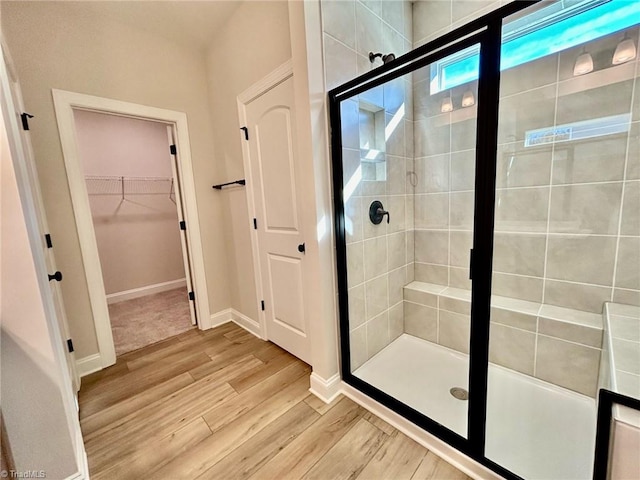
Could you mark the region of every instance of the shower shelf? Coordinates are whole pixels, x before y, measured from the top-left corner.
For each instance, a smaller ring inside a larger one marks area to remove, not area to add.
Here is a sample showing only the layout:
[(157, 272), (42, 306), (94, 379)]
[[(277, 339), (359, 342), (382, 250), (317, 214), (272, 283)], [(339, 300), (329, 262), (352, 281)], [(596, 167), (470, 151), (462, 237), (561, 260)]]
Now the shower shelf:
[[(516, 370), (588, 396), (595, 396), (599, 372), (584, 365), (574, 365), (570, 352), (577, 349), (588, 356), (601, 349), (604, 332), (602, 315), (593, 313), (511, 298), (493, 295), (491, 299), (491, 318), (492, 342), (490, 348), (493, 362), (503, 367)], [(414, 281), (404, 287), (403, 296), (404, 302), (412, 303), (438, 326), (436, 331), (431, 323), (430, 330), (408, 332), (427, 340), (463, 353), (468, 353), (468, 343), (451, 342), (450, 336), (434, 336), (433, 332), (458, 328), (469, 323), (471, 291), (434, 284)], [(544, 342), (558, 350), (553, 354), (556, 360), (572, 366), (582, 380), (577, 384), (572, 377), (561, 376), (547, 377), (543, 371), (534, 372), (534, 363), (544, 356), (543, 361), (549, 361), (549, 352), (525, 348), (515, 353), (509, 342), (516, 338), (525, 346), (536, 340), (545, 337)], [(425, 307), (436, 311), (429, 314)]]
[[(602, 330), (604, 325), (600, 314), (582, 311), (503, 296), (492, 295), (491, 301), (492, 310), (505, 310), (535, 317), (542, 317), (561, 322), (571, 323), (573, 325), (590, 329)], [(426, 301), (434, 302), (442, 298), (447, 302), (470, 303), (471, 291), (442, 285), (414, 281), (404, 287), (406, 292), (419, 303)], [(426, 300), (428, 295), (438, 297), (430, 300)], [(469, 312), (468, 308), (464, 311)]]
[[(640, 399), (640, 388), (635, 380), (637, 374), (628, 372), (638, 372), (638, 358), (640, 358), (640, 337), (637, 333), (640, 320), (640, 307), (606, 302), (603, 316), (605, 324), (603, 348), (603, 354), (608, 357), (602, 360), (608, 371), (602, 374), (604, 387), (620, 394)], [(635, 425), (640, 429), (640, 412), (615, 406), (614, 411), (614, 418)]]

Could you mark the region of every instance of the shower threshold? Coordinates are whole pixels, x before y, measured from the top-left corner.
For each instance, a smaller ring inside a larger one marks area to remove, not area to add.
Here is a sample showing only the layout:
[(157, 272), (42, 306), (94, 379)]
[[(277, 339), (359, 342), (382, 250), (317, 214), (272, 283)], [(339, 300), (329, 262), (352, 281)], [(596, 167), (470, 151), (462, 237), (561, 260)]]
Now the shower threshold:
[[(486, 457), (526, 479), (591, 479), (595, 438), (596, 404), (594, 399), (490, 363), (488, 383), (488, 402), (486, 424)], [(354, 375), (466, 438), (468, 401), (454, 397), (450, 389), (468, 389), (468, 356), (404, 333), (355, 371)]]

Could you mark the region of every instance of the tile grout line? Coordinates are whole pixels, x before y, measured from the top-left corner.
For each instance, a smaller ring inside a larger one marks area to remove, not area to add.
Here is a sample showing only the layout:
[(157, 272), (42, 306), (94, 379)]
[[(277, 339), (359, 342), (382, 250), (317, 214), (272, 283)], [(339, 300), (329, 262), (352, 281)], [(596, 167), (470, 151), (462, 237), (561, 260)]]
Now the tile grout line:
[[(610, 300), (613, 302), (615, 297), (616, 284), (616, 280), (618, 268), (621, 238), (625, 192), (627, 184), (627, 172), (630, 147), (632, 139), (631, 130), (630, 128), (627, 135), (627, 141), (625, 153), (625, 159), (623, 169), (623, 178), (620, 196), (620, 206), (618, 218), (618, 223), (616, 247), (614, 257), (614, 266), (612, 276)], [(636, 60), (635, 65), (634, 79), (629, 109), (632, 117), (633, 114), (633, 106), (635, 97), (638, 93), (637, 88), (638, 63)]]
[[(538, 349), (540, 330), (540, 313), (544, 304), (546, 295), (548, 258), (549, 248), (549, 238), (551, 213), (552, 197), (553, 173), (554, 168), (555, 142), (551, 147), (551, 162), (549, 176), (549, 185), (547, 209), (547, 217), (545, 239), (545, 247), (542, 282), (542, 295), (540, 305), (536, 319), (536, 334), (534, 348), (534, 358), (533, 375), (537, 375), (538, 361)], [(558, 102), (560, 77), (560, 54), (556, 59), (556, 72), (555, 93), (554, 118), (553, 123), (555, 126), (557, 122)]]
[[(575, 187), (596, 186), (616, 184), (621, 184), (625, 182), (623, 179), (615, 179), (611, 180), (607, 180), (590, 182), (581, 182), (548, 184), (526, 185), (507, 187), (496, 187), (496, 191), (526, 190), (552, 188), (568, 188)], [(463, 189), (459, 190), (454, 190), (450, 192), (445, 191), (419, 192), (415, 194), (418, 196), (431, 196), (442, 195), (450, 193), (456, 194), (471, 193), (476, 191), (472, 189)], [(428, 156), (419, 158), (422, 159), (428, 159), (430, 158), (445, 155), (443, 154)], [(640, 179), (626, 180), (633, 183), (637, 182), (640, 183)], [(451, 154), (461, 153), (461, 151), (456, 151)], [(367, 197), (372, 195), (363, 195)]]
[[(450, 112), (446, 114), (449, 121), (449, 149), (447, 153), (449, 161), (449, 188), (447, 193), (448, 199), (448, 214), (447, 233), (449, 241), (449, 246), (450, 248), (451, 226), (452, 222), (451, 209), (451, 199), (452, 195), (451, 186), (451, 157), (452, 135), (452, 112)], [(440, 344), (441, 342), (440, 336), (441, 332), (440, 326), (441, 318), (441, 297), (438, 295), (437, 302), (437, 343)], [(449, 1), (450, 9), (450, 23), (449, 28), (451, 32), (453, 22), (453, 0)], [(451, 268), (447, 268), (447, 287), (450, 287), (450, 274)], [(467, 341), (469, 345), (471, 342), (471, 336), (469, 332)], [(473, 232), (474, 226), (472, 222), (471, 230), (473, 239)], [(474, 209), (476, 208), (473, 201), (472, 204)], [(474, 160), (474, 168), (475, 166), (475, 158)]]
[[(385, 295), (385, 311), (380, 314), (386, 313), (386, 329), (385, 348), (390, 342), (390, 319), (389, 310), (390, 312), (389, 297), (390, 293), (389, 284), (390, 279), (389, 276), (389, 241), (390, 219), (389, 223), (385, 226), (386, 230), (385, 241), (385, 251), (384, 255), (385, 259), (384, 271), (387, 272), (382, 275), (386, 276), (385, 287), (386, 294)], [(385, 163), (385, 193), (388, 199), (389, 196), (388, 190), (393, 189), (391, 185), (391, 158), (390, 161)], [(383, 85), (382, 93), (384, 116), (384, 123), (386, 128), (387, 123), (387, 119), (386, 100), (385, 90)], [(385, 137), (385, 152), (387, 140)]]
[[(578, 282), (570, 280), (554, 278), (548, 278), (549, 281), (556, 282), (560, 282), (569, 284), (600, 288), (605, 289), (612, 288), (611, 286), (602, 284)], [(498, 274), (535, 280), (542, 280), (543, 276), (534, 276), (507, 272), (495, 271), (493, 272)], [(424, 265), (438, 266), (441, 267), (446, 265), (424, 262), (415, 262)], [(532, 300), (529, 300), (513, 297), (514, 299), (528, 301), (536, 303), (544, 303), (542, 302), (536, 302)], [(465, 267), (451, 266), (451, 268), (463, 270), (467, 270)], [(568, 307), (561, 307), (575, 310), (579, 310), (579, 309)], [(432, 283), (438, 285), (442, 285), (434, 282), (423, 282), (426, 283)], [(628, 288), (624, 290), (639, 291), (637, 290)], [(469, 289), (461, 288), (462, 290), (467, 290)], [(448, 287), (448, 285), (444, 285), (442, 286)], [(555, 304), (547, 304), (551, 306)], [(452, 287), (453, 288), (459, 288), (461, 287)], [(636, 236), (631, 238), (637, 238)], [(559, 305), (555, 305), (560, 307)]]
[[(451, 286), (451, 262), (450, 258), (451, 252), (451, 226), (452, 222), (451, 203), (451, 198), (452, 174), (451, 163), (452, 159), (451, 152), (453, 140), (452, 136), (451, 113), (448, 113), (449, 121), (449, 148), (446, 154), (448, 169), (448, 185), (447, 189), (448, 211), (447, 236), (448, 255), (447, 256), (448, 260), (447, 271), (447, 286)], [(453, 1), (450, 2), (451, 8), (451, 18), (453, 18)], [(439, 324), (439, 314), (438, 312), (438, 326)]]
[[(364, 341), (365, 350), (364, 355), (367, 359), (366, 361), (370, 360), (369, 353), (368, 337), (369, 323), (368, 325), (369, 320), (367, 296), (366, 280), (366, 271), (363, 267), (363, 287), (364, 301), (363, 299), (364, 307), (364, 321), (362, 326), (364, 326), (364, 331), (365, 343)], [(362, 258), (364, 264), (364, 240), (362, 243)], [(351, 338), (350, 341), (350, 346), (349, 350), (351, 351)], [(363, 237), (364, 235), (364, 224), (363, 226)], [(364, 221), (366, 222), (366, 216)], [(364, 201), (363, 206), (364, 208)], [(349, 301), (348, 304), (349, 307)]]

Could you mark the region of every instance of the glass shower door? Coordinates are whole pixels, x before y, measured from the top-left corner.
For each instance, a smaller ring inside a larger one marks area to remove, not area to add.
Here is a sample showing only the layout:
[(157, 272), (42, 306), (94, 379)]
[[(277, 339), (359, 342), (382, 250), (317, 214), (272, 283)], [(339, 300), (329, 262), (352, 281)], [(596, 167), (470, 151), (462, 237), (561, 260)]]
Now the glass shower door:
[(393, 398), (412, 414), (417, 413), (465, 438), (467, 434), (470, 329), (470, 298), (469, 259), (473, 236), (477, 109), (478, 57), (461, 63), (453, 61), (468, 50), (478, 51), (478, 45), (473, 45), (445, 58), (348, 98), (341, 103), (341, 138), (346, 287), (348, 328), (343, 324), (343, 336), (348, 334), (348, 373), (359, 386)]
[(595, 432), (595, 404), (602, 350), (604, 304), (611, 301), (630, 302), (640, 287), (639, 265), (638, 195), (637, 152), (638, 44), (640, 9), (637, 2), (605, 2), (542, 3), (503, 20), (503, 30), (496, 188), (495, 221), (485, 456), (524, 478), (591, 478)]

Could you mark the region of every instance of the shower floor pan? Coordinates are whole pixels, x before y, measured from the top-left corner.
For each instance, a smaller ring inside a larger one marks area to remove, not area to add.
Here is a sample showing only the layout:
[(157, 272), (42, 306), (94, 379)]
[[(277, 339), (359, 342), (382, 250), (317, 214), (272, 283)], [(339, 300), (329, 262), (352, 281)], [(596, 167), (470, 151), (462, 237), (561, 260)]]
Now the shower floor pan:
[[(489, 364), (486, 454), (488, 458), (526, 479), (591, 479), (595, 440), (596, 404), (594, 399), (496, 365)], [(467, 429), (467, 401), (455, 398), (449, 391), (453, 388), (468, 388), (468, 356), (404, 333), (388, 346), (355, 371), (354, 375), (465, 437)]]

